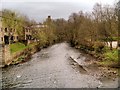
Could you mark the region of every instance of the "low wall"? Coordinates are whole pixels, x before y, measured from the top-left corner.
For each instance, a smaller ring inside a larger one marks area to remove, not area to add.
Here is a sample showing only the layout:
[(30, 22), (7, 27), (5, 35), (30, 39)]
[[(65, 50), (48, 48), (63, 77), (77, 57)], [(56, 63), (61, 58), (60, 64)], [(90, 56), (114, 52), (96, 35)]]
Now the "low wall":
[[(117, 41), (113, 41), (112, 43), (112, 47), (115, 48), (117, 48), (118, 44), (118, 42)], [(106, 46), (110, 47), (110, 43), (109, 41), (106, 45)]]
[[(27, 48), (22, 51), (11, 54), (9, 52), (10, 55), (7, 54), (9, 53), (5, 53), (4, 58), (5, 63), (3, 64), (7, 65), (10, 65), (12, 62), (17, 60), (20, 56), (28, 54), (28, 52), (31, 54), (35, 54), (33, 53), (37, 52), (37, 50), (36, 46), (31, 47)], [(8, 48), (7, 49), (8, 51)], [(6, 49), (5, 48), (5, 50), (6, 50)]]
[(3, 48), (3, 65), (9, 65), (11, 62), (11, 56), (10, 49), (9, 45), (4, 45)]
[(1, 43), (0, 46), (0, 67), (3, 67), (3, 47)]

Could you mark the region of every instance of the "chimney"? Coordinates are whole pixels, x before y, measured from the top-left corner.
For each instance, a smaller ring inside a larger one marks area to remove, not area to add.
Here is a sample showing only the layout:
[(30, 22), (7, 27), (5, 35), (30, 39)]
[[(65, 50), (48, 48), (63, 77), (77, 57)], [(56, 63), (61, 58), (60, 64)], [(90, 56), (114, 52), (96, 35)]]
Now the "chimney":
[(51, 16), (49, 14), (48, 19), (51, 19)]

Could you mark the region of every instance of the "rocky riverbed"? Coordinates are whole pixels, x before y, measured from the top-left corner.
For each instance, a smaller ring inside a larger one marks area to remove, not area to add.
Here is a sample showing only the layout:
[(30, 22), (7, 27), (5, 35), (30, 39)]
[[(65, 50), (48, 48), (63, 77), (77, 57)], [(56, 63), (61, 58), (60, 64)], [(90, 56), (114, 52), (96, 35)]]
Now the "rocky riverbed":
[(92, 62), (95, 60), (95, 59), (90, 56), (70, 47), (69, 44), (65, 43), (59, 43), (42, 50), (39, 52), (33, 55), (30, 61), (16, 65), (12, 65), (8, 67), (3, 68), (2, 71), (2, 88), (116, 88), (119, 86), (118, 83), (118, 73), (117, 69), (113, 69), (104, 67), (96, 66), (98, 65)]

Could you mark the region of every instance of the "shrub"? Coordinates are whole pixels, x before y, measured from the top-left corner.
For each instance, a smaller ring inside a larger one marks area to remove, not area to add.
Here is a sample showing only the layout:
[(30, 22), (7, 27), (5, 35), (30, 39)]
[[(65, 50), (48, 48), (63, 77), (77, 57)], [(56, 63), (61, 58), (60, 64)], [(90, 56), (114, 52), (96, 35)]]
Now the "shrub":
[(95, 41), (93, 48), (94, 46), (95, 51), (99, 53), (103, 52), (104, 47), (105, 47), (104, 43), (97, 41), (96, 43)]
[(112, 61), (118, 61), (118, 50), (112, 50), (114, 51), (109, 51), (104, 54), (105, 59)]

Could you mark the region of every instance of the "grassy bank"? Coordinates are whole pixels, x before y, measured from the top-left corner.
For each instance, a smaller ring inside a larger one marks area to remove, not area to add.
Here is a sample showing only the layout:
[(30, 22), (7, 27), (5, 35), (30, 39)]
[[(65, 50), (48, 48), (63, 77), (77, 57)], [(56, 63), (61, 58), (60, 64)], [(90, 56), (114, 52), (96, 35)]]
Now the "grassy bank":
[(30, 59), (28, 58), (30, 58), (32, 53), (34, 50), (36, 43), (34, 43), (27, 45), (27, 46), (22, 43), (18, 42), (16, 43), (14, 43), (10, 45), (10, 51), (12, 56), (15, 56), (14, 61), (13, 59), (11, 64), (18, 64), (22, 62), (24, 62), (28, 60)]
[(103, 57), (102, 61), (99, 62), (99, 64), (105, 66), (118, 67), (118, 60), (119, 62), (118, 55), (118, 50), (116, 49), (111, 50), (113, 51), (109, 50), (106, 50), (103, 54), (102, 53)]
[(22, 63), (28, 61), (31, 57), (33, 53), (34, 55), (34, 53), (39, 51), (43, 48), (45, 48), (51, 45), (46, 43), (45, 44), (37, 43), (38, 42), (34, 43), (27, 45), (27, 46), (22, 43), (18, 42), (16, 43), (14, 43), (10, 45), (10, 51), (12, 56), (15, 56), (14, 61), (13, 59), (11, 64), (15, 65), (16, 64)]
[(119, 67), (118, 62), (119, 61), (118, 58), (118, 50), (113, 48), (113, 50), (110, 50), (110, 48), (106, 46), (105, 46), (101, 48), (101, 46), (102, 45), (98, 44), (93, 46), (77, 45), (78, 46), (74, 45), (73, 47), (75, 47), (75, 48), (85, 52), (86, 53), (87, 53), (96, 58), (97, 62), (98, 65), (102, 66), (113, 67), (117, 67), (118, 68)]
[(26, 46), (22, 43), (18, 42), (16, 43), (14, 43), (10, 45), (10, 52), (13, 53), (19, 52), (22, 51), (27, 48), (34, 46), (36, 44), (30, 44)]

